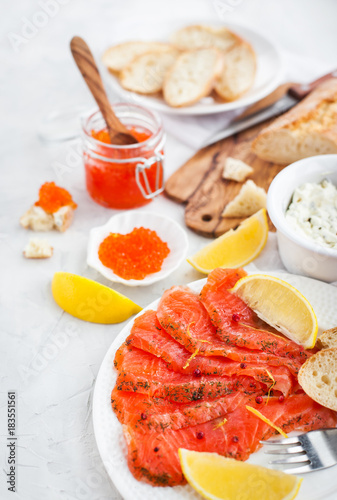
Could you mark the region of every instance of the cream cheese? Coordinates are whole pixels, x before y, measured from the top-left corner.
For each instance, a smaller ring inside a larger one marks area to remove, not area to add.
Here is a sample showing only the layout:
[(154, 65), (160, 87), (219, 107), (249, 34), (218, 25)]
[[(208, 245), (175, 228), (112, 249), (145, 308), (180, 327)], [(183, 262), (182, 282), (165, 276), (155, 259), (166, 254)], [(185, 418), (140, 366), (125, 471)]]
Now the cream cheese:
[(319, 183), (306, 183), (300, 186), (294, 191), (291, 202), (286, 212), (285, 217), (289, 225), (299, 234), (305, 235), (319, 245), (337, 250), (337, 188), (329, 180), (324, 180)]

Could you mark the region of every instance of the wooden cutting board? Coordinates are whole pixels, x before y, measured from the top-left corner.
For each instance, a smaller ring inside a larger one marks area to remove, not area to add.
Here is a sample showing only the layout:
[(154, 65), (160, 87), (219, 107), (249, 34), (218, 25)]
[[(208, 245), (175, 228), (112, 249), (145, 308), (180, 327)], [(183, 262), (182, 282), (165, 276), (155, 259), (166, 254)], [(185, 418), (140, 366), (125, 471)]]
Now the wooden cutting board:
[[(254, 168), (254, 172), (249, 178), (267, 191), (272, 179), (286, 166), (267, 162), (256, 157), (251, 151), (251, 143), (260, 131), (273, 120), (270, 120), (238, 134), (201, 149), (172, 175), (165, 184), (165, 194), (176, 202), (186, 204), (185, 213), (185, 223), (189, 228), (206, 237), (217, 237), (232, 228), (236, 228), (244, 219), (240, 218), (225, 218), (220, 215), (226, 206), (240, 191), (242, 183), (222, 179), (222, 175), (225, 158), (229, 156), (243, 160)], [(271, 94), (251, 107), (240, 117), (248, 115), (271, 104), (283, 96), (290, 87), (294, 88), (294, 83), (290, 82), (280, 86)], [(270, 230), (275, 229), (269, 220)]]
[[(229, 138), (223, 140), (200, 150), (169, 178), (165, 185), (165, 192), (168, 197), (179, 203), (186, 204), (185, 213), (185, 223), (189, 228), (206, 237), (217, 237), (232, 228), (236, 228), (244, 219), (240, 218), (225, 218), (220, 215), (225, 207), (240, 191), (242, 183), (222, 179), (222, 175), (225, 158), (229, 156), (242, 160), (254, 168), (254, 172), (249, 178), (267, 191), (272, 180), (285, 166), (264, 161), (256, 157), (251, 151), (251, 144), (261, 129), (270, 122), (266, 122)], [(270, 222), (270, 230), (275, 229)]]

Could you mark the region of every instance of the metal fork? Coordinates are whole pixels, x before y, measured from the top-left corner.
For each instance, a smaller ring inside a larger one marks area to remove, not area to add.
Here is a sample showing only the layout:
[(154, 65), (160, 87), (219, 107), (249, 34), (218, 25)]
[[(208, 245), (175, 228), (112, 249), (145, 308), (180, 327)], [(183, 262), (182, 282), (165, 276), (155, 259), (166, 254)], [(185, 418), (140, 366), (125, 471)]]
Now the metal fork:
[(267, 454), (282, 455), (288, 455), (288, 457), (268, 462), (272, 464), (291, 466), (284, 469), (284, 472), (291, 474), (301, 474), (327, 468), (337, 464), (337, 428), (324, 429), (311, 431), (297, 436), (283, 439), (273, 439), (266, 441), (259, 441), (264, 445), (281, 446), (277, 449), (269, 450), (264, 451)]

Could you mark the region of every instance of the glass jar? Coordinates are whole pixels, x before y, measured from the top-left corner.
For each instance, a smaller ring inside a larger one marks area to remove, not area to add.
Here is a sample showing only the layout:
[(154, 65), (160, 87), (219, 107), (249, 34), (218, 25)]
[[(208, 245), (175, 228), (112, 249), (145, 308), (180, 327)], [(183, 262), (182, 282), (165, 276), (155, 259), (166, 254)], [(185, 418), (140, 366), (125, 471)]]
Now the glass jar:
[(161, 119), (157, 114), (138, 105), (126, 103), (116, 103), (112, 107), (116, 115), (140, 141), (136, 144), (126, 145), (114, 145), (97, 139), (102, 131), (106, 130), (106, 125), (99, 110), (82, 120), (82, 126), (84, 139), (83, 152), (87, 189), (91, 197), (98, 203), (106, 207), (117, 209), (126, 209), (139, 207), (148, 203), (156, 196), (163, 191), (163, 172), (165, 133), (164, 135)]

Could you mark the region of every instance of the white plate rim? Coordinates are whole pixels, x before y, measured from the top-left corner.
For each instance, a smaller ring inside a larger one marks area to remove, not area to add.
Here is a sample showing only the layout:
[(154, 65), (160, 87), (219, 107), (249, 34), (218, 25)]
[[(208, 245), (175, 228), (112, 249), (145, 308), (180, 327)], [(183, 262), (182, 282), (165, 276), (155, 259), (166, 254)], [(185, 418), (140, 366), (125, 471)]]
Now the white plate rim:
[[(102, 433), (100, 422), (100, 413), (102, 409), (101, 402), (98, 396), (98, 389), (104, 374), (104, 370), (113, 370), (112, 364), (107, 364), (129, 333), (132, 325), (135, 318), (141, 315), (148, 309), (156, 309), (160, 299), (160, 297), (147, 306), (135, 316), (125, 325), (112, 343), (105, 356), (101, 364), (96, 380), (93, 397), (93, 423), (94, 433), (99, 453), (107, 471), (109, 478), (125, 500), (134, 500), (134, 497), (128, 495), (128, 485), (118, 476), (118, 468), (111, 467), (110, 460), (110, 448), (107, 444), (104, 433)], [(284, 271), (263, 271), (264, 274), (275, 276), (285, 281), (294, 280), (299, 284), (305, 285), (306, 282), (314, 286), (320, 286), (326, 289), (335, 289), (336, 287), (324, 282), (310, 278), (298, 275), (293, 275)], [(207, 277), (187, 284), (193, 290), (198, 292), (206, 281)], [(331, 491), (336, 491), (330, 489), (324, 496), (320, 496), (320, 500), (333, 500), (335, 497), (330, 495)], [(322, 471), (318, 471), (309, 475), (317, 479), (318, 475), (331, 470), (333, 468)], [(311, 497), (301, 497), (301, 490), (298, 497), (299, 500), (317, 500), (317, 498)], [(179, 486), (174, 488), (166, 487), (170, 490), (185, 488), (190, 488), (188, 485), (183, 487)], [(110, 403), (110, 394), (108, 394), (107, 399), (111, 413), (113, 414)], [(256, 274), (257, 270), (251, 271), (246, 268), (247, 274)], [(148, 496), (140, 496), (141, 500), (148, 500)], [(139, 483), (140, 489), (144, 483)], [(127, 463), (123, 464), (127, 469)], [(309, 477), (308, 473), (303, 477)], [(154, 491), (159, 487), (153, 487)], [(337, 295), (337, 289), (334, 293)], [(253, 453), (252, 457), (257, 455)], [(333, 486), (336, 488), (337, 483)]]
[[(262, 89), (253, 93), (253, 95), (245, 94), (237, 100), (225, 103), (205, 104), (200, 105), (200, 101), (194, 105), (180, 108), (175, 108), (171, 107), (161, 100), (152, 99), (147, 96), (128, 91), (120, 85), (116, 76), (112, 75), (104, 65), (102, 66), (107, 84), (121, 97), (128, 102), (133, 102), (150, 108), (158, 112), (174, 115), (210, 115), (238, 109), (255, 103), (269, 94), (282, 82), (284, 74), (284, 60), (279, 46), (272, 40), (253, 28), (245, 24), (226, 22), (218, 22), (214, 21), (206, 23), (216, 26), (226, 27), (240, 34), (250, 42), (250, 38), (257, 38), (270, 50), (274, 52), (274, 59), (278, 61), (276, 65), (278, 69), (269, 83), (264, 85)], [(191, 19), (187, 24), (205, 24), (205, 21), (195, 20)], [(186, 26), (186, 23), (180, 22), (177, 27), (181, 26)]]

